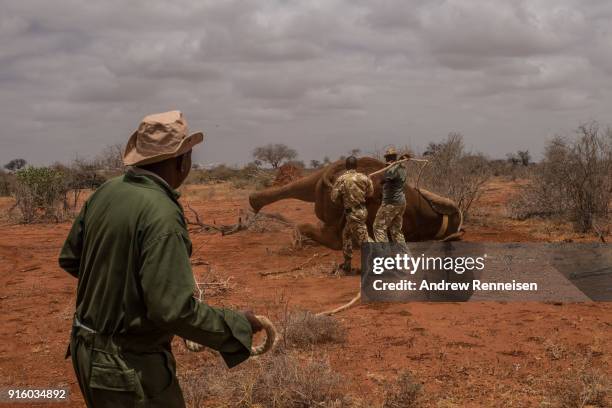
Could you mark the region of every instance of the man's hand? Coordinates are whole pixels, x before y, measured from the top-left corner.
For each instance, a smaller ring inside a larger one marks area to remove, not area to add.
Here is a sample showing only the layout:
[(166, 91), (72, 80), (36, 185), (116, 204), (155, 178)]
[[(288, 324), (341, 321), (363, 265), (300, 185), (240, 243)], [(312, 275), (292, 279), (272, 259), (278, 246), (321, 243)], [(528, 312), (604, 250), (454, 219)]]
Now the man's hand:
[(254, 333), (258, 332), (263, 329), (263, 327), (260, 321), (255, 317), (254, 313), (250, 310), (249, 310), (242, 311), (243, 314), (250, 324), (252, 329), (253, 334)]

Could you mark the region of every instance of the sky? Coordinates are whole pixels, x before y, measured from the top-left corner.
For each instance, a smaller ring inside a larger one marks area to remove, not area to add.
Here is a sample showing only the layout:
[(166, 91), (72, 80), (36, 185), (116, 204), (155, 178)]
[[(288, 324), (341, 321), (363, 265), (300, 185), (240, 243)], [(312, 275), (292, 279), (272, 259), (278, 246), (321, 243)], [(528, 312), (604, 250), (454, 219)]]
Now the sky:
[(20, 156), (37, 165), (96, 156), (108, 144), (125, 143), (145, 114), (177, 109), (183, 111), (191, 130), (205, 132), (205, 142), (194, 150), (194, 161), (202, 163), (243, 163), (251, 159), (252, 148), (269, 143), (284, 143), (298, 151), (300, 160), (335, 158), (357, 148), (366, 154), (391, 144), (421, 150), (430, 142), (443, 140), (449, 132), (461, 132), (468, 150), (482, 152), (493, 158), (528, 148), (537, 160), (547, 140), (557, 134), (570, 135), (579, 124), (593, 120), (612, 125), (612, 3), (608, 0), (537, 0), (519, 1), (474, 0), (424, 1), (390, 0), (249, 1), (75, 0), (0, 0), (0, 165)]

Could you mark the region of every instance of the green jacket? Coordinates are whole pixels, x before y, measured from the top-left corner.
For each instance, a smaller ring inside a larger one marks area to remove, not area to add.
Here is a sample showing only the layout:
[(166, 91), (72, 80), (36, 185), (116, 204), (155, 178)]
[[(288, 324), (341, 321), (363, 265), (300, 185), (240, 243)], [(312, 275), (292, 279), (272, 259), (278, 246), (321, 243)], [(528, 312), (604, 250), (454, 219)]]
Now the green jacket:
[(59, 263), (64, 270), (78, 278), (76, 314), (81, 323), (103, 334), (126, 340), (135, 349), (141, 351), (151, 350), (168, 345), (175, 334), (219, 351), (230, 368), (249, 358), (252, 338), (251, 326), (243, 315), (230, 310), (211, 307), (193, 298), (194, 280), (189, 259), (192, 249), (181, 205), (177, 201), (179, 194), (170, 188), (162, 179), (138, 169), (129, 169), (125, 175), (110, 180), (95, 191), (87, 201), (76, 219), (61, 251)]
[(403, 164), (397, 164), (390, 167), (384, 174), (383, 194), (382, 203), (385, 204), (401, 204), (406, 203), (404, 191), (404, 187), (407, 176), (407, 171)]

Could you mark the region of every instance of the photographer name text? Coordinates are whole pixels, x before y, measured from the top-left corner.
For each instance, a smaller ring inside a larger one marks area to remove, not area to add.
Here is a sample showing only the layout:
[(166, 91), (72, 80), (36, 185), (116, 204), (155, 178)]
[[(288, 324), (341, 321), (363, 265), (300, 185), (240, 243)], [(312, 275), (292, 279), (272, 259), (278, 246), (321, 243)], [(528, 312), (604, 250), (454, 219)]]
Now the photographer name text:
[(470, 282), (448, 282), (443, 280), (438, 282), (429, 282), (425, 280), (415, 282), (415, 281), (405, 279), (394, 282), (390, 282), (379, 279), (373, 281), (372, 286), (374, 290), (379, 291), (538, 291), (538, 284), (534, 282), (518, 282), (514, 280), (510, 282), (483, 282), (479, 280), (474, 280)]

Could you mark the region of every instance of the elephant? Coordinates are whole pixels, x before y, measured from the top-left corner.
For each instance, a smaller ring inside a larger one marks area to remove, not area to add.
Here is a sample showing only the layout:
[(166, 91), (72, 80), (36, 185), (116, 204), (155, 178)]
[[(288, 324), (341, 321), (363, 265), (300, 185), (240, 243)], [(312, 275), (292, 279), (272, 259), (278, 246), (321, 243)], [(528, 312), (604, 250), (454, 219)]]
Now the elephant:
[[(249, 194), (249, 202), (253, 210), (257, 212), (267, 205), (280, 200), (291, 198), (314, 203), (316, 217), (321, 221), (320, 225), (307, 224), (299, 224), (297, 228), (301, 234), (331, 249), (338, 250), (342, 249), (342, 231), (344, 224), (343, 207), (331, 202), (331, 189), (335, 180), (345, 169), (345, 160), (339, 160), (318, 170), (307, 176), (282, 186), (269, 188)], [(407, 205), (403, 218), (403, 232), (407, 242), (434, 240), (452, 240), (460, 238), (463, 219), (462, 212), (454, 202), (431, 192), (405, 184), (404, 191)], [(372, 176), (374, 187), (374, 194), (365, 201), (368, 212), (367, 226), (371, 237), (373, 222), (382, 199), (382, 188), (381, 181), (384, 175), (380, 173)], [(385, 167), (384, 163), (372, 157), (360, 157), (357, 170), (365, 174), (370, 174)]]

